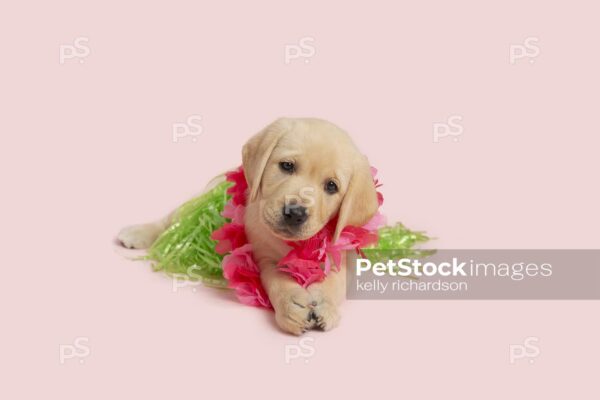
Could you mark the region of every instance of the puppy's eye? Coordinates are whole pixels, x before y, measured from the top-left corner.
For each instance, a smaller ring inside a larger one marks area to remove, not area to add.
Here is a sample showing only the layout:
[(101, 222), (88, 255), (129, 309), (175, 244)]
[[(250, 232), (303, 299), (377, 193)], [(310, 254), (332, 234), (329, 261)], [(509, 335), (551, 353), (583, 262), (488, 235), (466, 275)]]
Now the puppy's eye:
[(281, 170), (287, 173), (293, 173), (295, 169), (295, 167), (294, 163), (290, 162), (280, 162), (279, 165)]
[(338, 191), (338, 187), (336, 183), (334, 181), (330, 180), (325, 184), (325, 191), (330, 194), (334, 194)]

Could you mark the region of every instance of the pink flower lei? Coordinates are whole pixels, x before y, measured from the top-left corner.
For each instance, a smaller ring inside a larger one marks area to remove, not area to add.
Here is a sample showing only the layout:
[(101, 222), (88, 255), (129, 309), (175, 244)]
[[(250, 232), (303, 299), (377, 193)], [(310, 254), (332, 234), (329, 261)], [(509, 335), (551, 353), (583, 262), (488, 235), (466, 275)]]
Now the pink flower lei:
[[(228, 281), (229, 287), (234, 289), (238, 298), (243, 304), (260, 307), (272, 308), (266, 292), (262, 286), (260, 278), (260, 271), (253, 257), (251, 244), (248, 243), (245, 231), (244, 218), (248, 185), (241, 165), (237, 170), (226, 173), (226, 179), (234, 184), (226, 192), (232, 196), (221, 214), (230, 221), (212, 233), (211, 238), (218, 242), (215, 248), (217, 253), (225, 255), (222, 263), (224, 276)], [(385, 218), (378, 211), (369, 222), (361, 227), (347, 226), (343, 229), (337, 242), (332, 244), (337, 218), (333, 219), (314, 236), (306, 240), (286, 242), (291, 248), (288, 254), (279, 261), (278, 266), (281, 271), (288, 273), (302, 286), (306, 287), (315, 282), (322, 281), (333, 267), (338, 272), (343, 251), (353, 249), (360, 254), (362, 248), (377, 242), (378, 238), (377, 229), (385, 224)], [(375, 177), (377, 172), (376, 168), (371, 168), (375, 186), (381, 186)], [(379, 205), (383, 205), (383, 195), (377, 191)]]

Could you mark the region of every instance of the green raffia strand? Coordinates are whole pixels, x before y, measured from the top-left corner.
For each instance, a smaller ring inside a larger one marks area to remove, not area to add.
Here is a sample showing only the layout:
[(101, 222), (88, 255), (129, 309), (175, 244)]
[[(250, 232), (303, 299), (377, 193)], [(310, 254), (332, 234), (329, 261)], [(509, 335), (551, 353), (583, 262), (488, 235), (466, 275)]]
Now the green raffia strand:
[[(223, 276), (221, 263), (224, 257), (215, 252), (215, 241), (210, 238), (212, 232), (220, 227), (228, 220), (220, 215), (230, 197), (225, 191), (233, 184), (229, 182), (223, 182), (207, 192), (187, 202), (178, 209), (171, 225), (166, 231), (162, 233), (149, 250), (145, 258), (153, 263), (153, 270), (158, 271), (163, 271), (170, 275), (195, 281), (199, 280), (208, 286), (221, 287), (226, 287), (227, 283)], [(399, 257), (420, 257), (433, 254), (433, 250), (422, 250), (414, 249), (414, 245), (423, 244), (431, 239), (422, 232), (411, 231), (403, 225), (399, 223), (393, 226), (387, 226), (379, 229), (379, 243), (375, 246), (364, 249), (365, 255), (374, 262)]]
[(227, 220), (220, 215), (230, 197), (225, 191), (233, 184), (229, 182), (222, 182), (214, 188), (187, 202), (178, 209), (170, 227), (162, 233), (149, 250), (146, 259), (153, 261), (153, 269), (157, 271), (162, 270), (168, 274), (187, 278), (193, 281), (199, 280), (209, 286), (226, 287), (227, 283), (223, 276), (221, 264), (223, 256), (216, 253), (215, 248), (216, 242), (210, 238), (212, 232), (222, 226)]
[(379, 262), (387, 263), (387, 260), (397, 260), (403, 258), (423, 258), (434, 254), (436, 250), (420, 249), (415, 249), (414, 246), (428, 242), (431, 238), (423, 232), (413, 231), (410, 230), (400, 223), (395, 224), (397, 225), (384, 227), (378, 230), (379, 238), (378, 245), (363, 249), (364, 254), (372, 263)]

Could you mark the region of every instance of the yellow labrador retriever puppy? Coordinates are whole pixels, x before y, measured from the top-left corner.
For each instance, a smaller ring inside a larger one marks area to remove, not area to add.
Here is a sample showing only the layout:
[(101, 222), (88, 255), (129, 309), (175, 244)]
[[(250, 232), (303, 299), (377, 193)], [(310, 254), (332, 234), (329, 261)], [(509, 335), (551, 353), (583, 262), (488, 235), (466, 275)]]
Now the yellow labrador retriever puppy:
[[(318, 119), (298, 119), (282, 118), (269, 125), (246, 143), (242, 151), (242, 161), (249, 188), (245, 220), (247, 237), (253, 247), (255, 260), (261, 271), (261, 281), (275, 310), (276, 323), (285, 331), (298, 335), (315, 326), (325, 330), (333, 329), (340, 321), (338, 307), (345, 294), (345, 264), (337, 273), (333, 269), (322, 282), (314, 283), (303, 289), (289, 274), (279, 271), (276, 265), (291, 249), (285, 242), (306, 239), (316, 234), (333, 218), (338, 217), (334, 240), (346, 225), (361, 226), (377, 212), (378, 204), (376, 192), (367, 159), (362, 155), (345, 132), (331, 123)], [(170, 223), (168, 216), (160, 222), (129, 227), (121, 231), (119, 238), (126, 247), (147, 248)]]

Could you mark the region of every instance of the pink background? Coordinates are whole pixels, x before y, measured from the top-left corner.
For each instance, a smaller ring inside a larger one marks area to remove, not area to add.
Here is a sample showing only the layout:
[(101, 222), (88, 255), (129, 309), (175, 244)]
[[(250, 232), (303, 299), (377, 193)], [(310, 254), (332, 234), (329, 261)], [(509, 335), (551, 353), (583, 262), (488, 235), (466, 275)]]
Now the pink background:
[[(146, 2), (109, 2), (56, 1), (3, 3), (0, 9), (1, 85), (3, 267), (0, 398), (131, 398), (340, 398), (347, 395), (370, 398), (598, 398), (599, 302), (515, 301), (356, 301), (346, 303), (341, 327), (329, 333), (313, 332), (315, 356), (284, 362), (285, 344), (298, 344), (298, 339), (278, 332), (268, 312), (239, 305), (230, 296), (207, 288), (172, 292), (170, 280), (120, 256), (111, 241), (122, 226), (158, 218), (198, 191), (214, 175), (240, 163), (240, 148), (247, 138), (278, 116), (314, 116), (328, 119), (347, 129), (380, 172), (388, 217), (436, 236), (439, 248), (599, 248), (599, 97), (598, 5), (593, 2), (572, 1), (560, 6), (541, 1), (507, 1), (492, 5), (475, 2), (416, 2), (412, 6), (372, 0), (360, 6), (341, 1), (167, 2), (160, 7)], [(455, 144), (449, 137), (433, 143), (431, 126), (453, 115), (462, 115), (464, 132)], [(194, 144), (188, 137), (174, 144), (171, 127), (191, 115), (201, 115), (203, 131)], [(509, 364), (509, 347), (530, 336), (539, 337), (540, 357)], [(72, 344), (76, 337), (88, 337), (91, 354), (81, 364), (74, 358), (59, 364), (59, 344)], [(285, 45), (313, 36), (316, 53), (306, 64), (301, 58), (284, 63)], [(540, 54), (533, 60), (508, 61), (510, 44), (522, 44), (527, 37), (537, 37)], [(90, 56), (59, 63), (59, 46), (88, 36)]]

